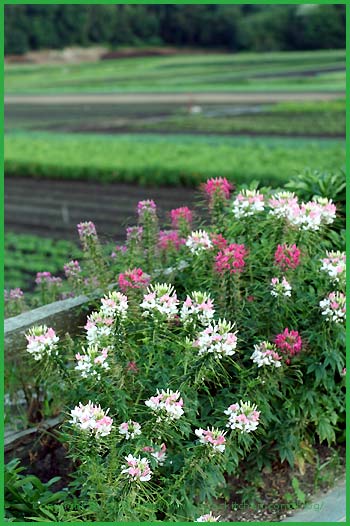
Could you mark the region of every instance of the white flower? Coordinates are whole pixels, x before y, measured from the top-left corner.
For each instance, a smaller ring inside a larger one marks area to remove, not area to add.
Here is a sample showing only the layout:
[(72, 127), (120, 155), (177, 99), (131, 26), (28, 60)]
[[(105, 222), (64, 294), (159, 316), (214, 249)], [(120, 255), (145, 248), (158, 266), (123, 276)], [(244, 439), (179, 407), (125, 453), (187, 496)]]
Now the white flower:
[(134, 421), (129, 420), (128, 422), (123, 422), (119, 427), (119, 434), (124, 435), (126, 440), (133, 439), (137, 436), (142, 434), (141, 433), (141, 425), (138, 423)]
[(96, 376), (99, 381), (101, 378), (101, 373), (103, 369), (108, 371), (109, 365), (107, 361), (108, 353), (111, 349), (110, 347), (104, 348), (100, 351), (96, 345), (90, 346), (85, 350), (83, 347), (83, 354), (77, 353), (75, 357), (77, 361), (77, 364), (75, 368), (77, 371), (81, 371), (81, 377), (86, 378), (89, 376)]
[(278, 355), (277, 351), (277, 347), (275, 345), (265, 341), (258, 345), (254, 345), (254, 351), (251, 357), (252, 361), (258, 365), (259, 368), (265, 365), (271, 365), (277, 368), (281, 366), (281, 362), (282, 358)]
[(53, 354), (58, 355), (57, 344), (59, 340), (54, 330), (45, 326), (36, 326), (31, 328), (25, 335), (27, 342), (27, 352), (31, 354), (36, 361), (43, 359), (46, 356), (50, 356)]
[(249, 402), (243, 403), (245, 402), (240, 401), (240, 404), (236, 403), (229, 406), (227, 410), (223, 412), (229, 416), (228, 423), (225, 425), (233, 430), (238, 428), (243, 434), (244, 432), (248, 433), (255, 430), (258, 426), (259, 423), (260, 413), (257, 409), (256, 405)]
[(344, 323), (346, 318), (346, 299), (345, 295), (341, 292), (337, 291), (333, 291), (323, 300), (319, 304), (322, 310), (322, 314), (328, 321), (332, 321), (338, 324), (340, 323)]
[(224, 356), (231, 356), (235, 354), (237, 345), (237, 337), (236, 335), (238, 331), (232, 332), (234, 326), (229, 323), (225, 320), (220, 320), (215, 324), (209, 324), (209, 326), (199, 333), (197, 339), (193, 342), (193, 346), (197, 348), (199, 356), (209, 353), (213, 354), (220, 359)]
[(214, 315), (215, 311), (213, 307), (213, 301), (210, 297), (209, 294), (200, 292), (194, 291), (186, 298), (181, 309), (180, 316), (181, 321), (183, 321), (185, 325), (190, 323), (195, 324), (198, 322), (205, 326), (210, 322)]
[(211, 429), (207, 428), (206, 430), (200, 428), (195, 430), (195, 434), (199, 437), (201, 444), (207, 445), (212, 448), (213, 451), (222, 453), (225, 449), (225, 443), (226, 441), (225, 436), (226, 432), (223, 432), (216, 428)]
[(90, 401), (85, 406), (80, 402), (71, 412), (71, 418), (70, 423), (77, 427), (83, 431), (87, 431), (93, 434), (97, 437), (101, 437), (109, 435), (112, 429), (113, 419), (107, 416), (109, 409), (105, 412), (102, 410), (100, 405), (95, 405)]
[(271, 279), (271, 288), (272, 286), (271, 295), (272, 295), (276, 297), (281, 296), (291, 296), (292, 287), (286, 279), (284, 276), (280, 284), (279, 278), (276, 277)]
[(151, 480), (152, 472), (150, 468), (148, 459), (139, 457), (141, 456), (135, 457), (130, 454), (125, 458), (127, 464), (122, 466), (121, 474), (127, 474), (128, 478), (134, 481), (139, 481), (143, 482)]
[(236, 197), (233, 204), (233, 215), (237, 218), (252, 216), (253, 215), (264, 210), (264, 196), (256, 190), (251, 190), (245, 189), (240, 192)]
[(212, 243), (209, 236), (207, 232), (203, 230), (199, 230), (197, 231), (193, 231), (188, 237), (186, 241), (186, 246), (190, 249), (191, 253), (197, 255), (203, 251), (212, 248)]
[(180, 397), (180, 392), (174, 392), (168, 389), (167, 391), (161, 390), (162, 391), (157, 390), (157, 394), (149, 399), (150, 400), (145, 401), (145, 405), (152, 409), (155, 413), (159, 415), (157, 421), (166, 420), (176, 420), (180, 418), (184, 413), (183, 408), (183, 401)]
[(101, 299), (101, 306), (100, 313), (105, 317), (114, 317), (119, 314), (122, 318), (126, 318), (128, 307), (128, 300), (127, 296), (119, 292), (113, 291), (106, 295)]
[(169, 320), (177, 316), (178, 310), (178, 301), (174, 286), (167, 284), (163, 284), (157, 283), (157, 284), (149, 286), (140, 306), (144, 311), (142, 316), (153, 316), (157, 313)]
[(346, 268), (346, 256), (344, 252), (330, 252), (326, 252), (327, 257), (322, 259), (321, 258), (322, 265), (320, 270), (326, 272), (331, 279), (333, 283), (340, 283), (345, 286)]

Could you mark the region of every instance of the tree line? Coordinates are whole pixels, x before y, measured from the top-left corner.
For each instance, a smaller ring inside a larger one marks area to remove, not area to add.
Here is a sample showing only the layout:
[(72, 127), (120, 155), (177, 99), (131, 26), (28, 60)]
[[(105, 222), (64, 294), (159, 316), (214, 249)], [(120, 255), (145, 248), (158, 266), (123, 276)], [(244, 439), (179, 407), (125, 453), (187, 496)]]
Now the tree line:
[(219, 48), (234, 51), (244, 50), (259, 51), (329, 49), (345, 48), (345, 5), (340, 4), (266, 5), (241, 4), (237, 5), (125, 5), (54, 4), (48, 5), (23, 4), (25, 5), (5, 5), (5, 54), (20, 54), (29, 50), (48, 49), (57, 49), (74, 45), (86, 46), (100, 44), (105, 44), (113, 48), (121, 46), (160, 46), (164, 45), (190, 47)]

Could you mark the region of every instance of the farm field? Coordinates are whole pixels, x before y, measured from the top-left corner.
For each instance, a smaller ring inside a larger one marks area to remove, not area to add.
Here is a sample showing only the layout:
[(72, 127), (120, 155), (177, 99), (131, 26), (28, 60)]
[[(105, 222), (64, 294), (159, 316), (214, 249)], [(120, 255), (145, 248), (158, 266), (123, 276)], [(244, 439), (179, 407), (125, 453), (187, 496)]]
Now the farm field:
[(257, 53), (185, 55), (166, 57), (148, 57), (77, 64), (53, 65), (7, 65), (5, 69), (5, 94), (38, 93), (88, 93), (135, 92), (188, 92), (192, 93), (204, 91), (222, 92), (227, 91), (240, 92), (280, 91), (345, 92), (345, 50), (333, 51), (285, 52), (255, 54)]
[[(189, 104), (142, 103), (134, 104), (94, 103), (56, 104), (52, 103), (43, 105), (38, 102), (29, 104), (5, 104), (5, 132), (20, 130), (35, 131), (86, 132), (113, 133), (140, 132), (144, 133), (157, 132), (175, 133), (182, 132), (201, 134), (211, 133), (232, 135), (239, 134), (270, 136), (268, 135), (326, 137), (345, 137), (345, 99), (321, 101), (293, 101), (272, 103), (250, 102), (230, 104), (203, 104), (196, 106)], [(192, 108), (197, 109), (198, 113), (194, 115)]]
[(201, 137), (182, 135), (120, 135), (117, 139), (111, 135), (48, 133), (23, 133), (9, 133), (5, 138), (5, 172), (7, 176), (37, 177), (53, 179), (88, 180), (103, 182), (136, 182), (142, 185), (172, 185), (195, 186), (209, 177), (221, 176), (240, 183), (248, 183), (254, 180), (260, 180), (261, 184), (277, 186), (287, 182), (289, 178), (306, 168), (321, 170), (335, 170), (341, 168), (345, 162), (344, 142), (340, 140), (310, 140), (274, 138), (262, 140), (252, 138)]

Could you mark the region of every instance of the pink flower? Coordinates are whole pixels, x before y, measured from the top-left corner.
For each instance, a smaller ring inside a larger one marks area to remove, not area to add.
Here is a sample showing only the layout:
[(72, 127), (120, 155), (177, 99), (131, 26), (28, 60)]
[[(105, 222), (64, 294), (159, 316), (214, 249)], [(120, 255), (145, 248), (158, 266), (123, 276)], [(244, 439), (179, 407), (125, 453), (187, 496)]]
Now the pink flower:
[(16, 289), (11, 289), (9, 292), (5, 290), (4, 292), (5, 296), (5, 301), (12, 300), (18, 300), (22, 299), (24, 295), (23, 291), (19, 288), (14, 288)]
[(125, 271), (124, 273), (120, 273), (118, 278), (118, 282), (120, 289), (124, 292), (130, 288), (135, 289), (139, 289), (145, 287), (149, 284), (150, 280), (150, 276), (143, 272), (141, 268), (133, 268), (135, 269)]
[(129, 361), (127, 365), (127, 371), (133, 373), (138, 373), (138, 368), (136, 362), (132, 361)]
[(245, 261), (244, 259), (248, 252), (243, 244), (240, 245), (236, 244), (230, 244), (229, 246), (220, 251), (217, 255), (215, 259), (215, 270), (221, 275), (228, 271), (228, 272), (233, 273), (239, 273), (243, 271), (245, 265)]
[(176, 230), (172, 230), (170, 231), (160, 231), (159, 234), (159, 246), (162, 250), (166, 250), (171, 249), (179, 250), (180, 246), (184, 244), (185, 244), (186, 240), (183, 238), (181, 238)]
[(98, 240), (97, 235), (96, 228), (93, 222), (89, 221), (85, 222), (82, 222), (77, 225), (78, 234), (83, 247), (83, 250), (88, 250), (89, 248), (90, 243), (95, 244), (96, 244)]
[(275, 264), (281, 268), (284, 272), (287, 269), (295, 269), (300, 263), (300, 251), (295, 244), (289, 245), (283, 244), (285, 245), (278, 245), (277, 249), (274, 256), (275, 260)]
[(293, 356), (301, 352), (302, 346), (302, 340), (298, 332), (299, 331), (290, 330), (286, 327), (282, 334), (281, 333), (276, 336), (274, 341), (279, 350), (283, 353), (289, 356)]
[(72, 280), (79, 278), (79, 274), (81, 273), (81, 269), (78, 261), (76, 260), (72, 260), (64, 265), (64, 269), (65, 275), (67, 279), (74, 279)]
[(139, 481), (143, 482), (148, 481), (151, 479), (152, 472), (149, 466), (149, 462), (146, 458), (134, 457), (130, 453), (125, 459), (127, 463), (122, 468), (121, 474), (126, 474), (131, 480), (135, 481)]
[(143, 220), (146, 214), (147, 215), (156, 216), (156, 207), (157, 209), (155, 202), (152, 200), (144, 200), (139, 202), (137, 206), (137, 212), (140, 219)]
[(179, 207), (181, 208), (173, 209), (170, 211), (170, 215), (173, 229), (178, 229), (180, 226), (181, 222), (187, 224), (189, 228), (193, 220), (192, 211), (187, 207)]
[(199, 437), (201, 445), (202, 444), (208, 445), (212, 447), (214, 452), (220, 452), (222, 453), (225, 449), (225, 444), (226, 440), (225, 438), (226, 432), (222, 432), (218, 429), (210, 429), (208, 428), (205, 430), (201, 428), (195, 430), (195, 434)]
[(212, 234), (211, 237), (212, 244), (219, 250), (222, 250), (226, 248), (228, 244), (228, 241), (221, 235), (223, 234)]
[(230, 196), (230, 192), (233, 188), (233, 187), (226, 178), (218, 177), (220, 178), (214, 178), (208, 179), (205, 184), (204, 182), (203, 189), (209, 198), (210, 203), (212, 203), (215, 196), (217, 196), (223, 199), (228, 200)]

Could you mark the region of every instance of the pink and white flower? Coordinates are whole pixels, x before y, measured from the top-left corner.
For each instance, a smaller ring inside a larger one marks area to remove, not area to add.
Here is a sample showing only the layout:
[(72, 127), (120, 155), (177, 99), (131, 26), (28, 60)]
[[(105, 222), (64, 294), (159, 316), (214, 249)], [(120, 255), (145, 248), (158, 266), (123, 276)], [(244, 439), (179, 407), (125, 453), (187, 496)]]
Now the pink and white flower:
[(164, 465), (167, 455), (166, 452), (167, 449), (165, 443), (163, 443), (159, 446), (155, 446), (155, 447), (151, 446), (147, 446), (143, 448), (143, 451), (148, 452), (150, 453), (152, 457), (156, 460), (157, 464), (160, 466)]
[(277, 297), (286, 296), (290, 297), (291, 295), (292, 288), (290, 284), (286, 279), (287, 278), (283, 277), (281, 283), (279, 279), (280, 278), (275, 277), (271, 279), (271, 288), (272, 286), (271, 294), (272, 296)]
[(264, 209), (264, 196), (256, 190), (245, 189), (238, 193), (233, 203), (233, 215), (237, 218), (247, 217), (263, 211)]
[(189, 295), (188, 295), (182, 306), (180, 313), (180, 318), (182, 322), (186, 325), (191, 324), (195, 324), (199, 323), (205, 326), (209, 324), (213, 317), (215, 312), (213, 301), (210, 297), (210, 295), (204, 292), (194, 291)]
[(174, 391), (168, 389), (166, 390), (157, 390), (157, 394), (149, 399), (150, 400), (145, 401), (145, 405), (158, 415), (157, 422), (164, 420), (177, 420), (184, 414), (183, 407), (183, 401), (179, 391), (174, 392)]
[(186, 241), (186, 245), (189, 249), (191, 253), (197, 255), (206, 250), (212, 248), (212, 242), (207, 232), (203, 230), (199, 230), (197, 231), (193, 231), (188, 237)]
[(329, 293), (327, 297), (323, 300), (321, 300), (319, 304), (322, 310), (322, 314), (327, 321), (331, 321), (337, 324), (345, 323), (346, 317), (346, 296), (342, 292), (334, 291)]
[(90, 221), (86, 222), (82, 222), (77, 225), (78, 234), (84, 251), (88, 250), (90, 247), (90, 245), (97, 245), (98, 239), (95, 224)]
[(224, 452), (226, 439), (225, 438), (226, 432), (223, 432), (216, 428), (210, 428), (212, 429), (207, 428), (206, 430), (201, 428), (195, 430), (195, 433), (199, 438), (200, 443), (206, 445), (210, 446), (214, 452), (220, 452), (220, 453)]
[(121, 423), (119, 427), (119, 434), (123, 435), (124, 436), (126, 440), (133, 439), (137, 436), (142, 434), (141, 433), (141, 425), (137, 422), (130, 420), (126, 422)]
[(83, 431), (89, 432), (97, 437), (103, 437), (109, 435), (112, 429), (113, 419), (107, 416), (109, 409), (107, 411), (103, 411), (100, 405), (95, 405), (90, 401), (85, 406), (80, 402), (71, 412), (71, 418), (70, 423), (77, 427)]
[(179, 302), (174, 288), (172, 285), (164, 283), (162, 284), (158, 283), (147, 288), (147, 291), (140, 306), (143, 310), (143, 316), (151, 316), (153, 317), (158, 314), (167, 319), (170, 320), (177, 316), (178, 312), (178, 307)]
[(123, 465), (121, 473), (127, 475), (132, 481), (136, 481), (145, 482), (150, 480), (152, 475), (152, 471), (151, 471), (148, 459), (134, 456), (130, 454), (126, 458), (125, 456), (126, 465)]
[(127, 314), (128, 306), (128, 300), (127, 296), (119, 292), (113, 291), (106, 295), (101, 299), (101, 306), (100, 313), (105, 317), (116, 317), (125, 318)]
[(337, 252), (326, 252), (327, 258), (321, 259), (322, 265), (320, 270), (326, 272), (334, 284), (335, 283), (340, 283), (345, 286), (346, 270), (346, 256), (344, 252), (337, 251)]
[(101, 374), (102, 370), (109, 370), (109, 365), (107, 361), (108, 352), (112, 349), (107, 347), (99, 351), (98, 346), (94, 345), (89, 347), (85, 350), (83, 347), (83, 353), (77, 353), (75, 357), (77, 361), (77, 365), (75, 366), (75, 370), (80, 371), (83, 378), (87, 378), (90, 376), (96, 376), (99, 381), (101, 378)]
[(275, 194), (270, 198), (268, 203), (270, 208), (270, 214), (275, 216), (279, 218), (287, 218), (289, 214), (291, 209), (298, 208), (298, 199), (295, 194), (287, 191), (283, 191)]
[(27, 352), (33, 356), (34, 360), (38, 361), (48, 356), (54, 355), (58, 355), (57, 343), (59, 339), (55, 332), (53, 328), (49, 328), (45, 325), (41, 326), (35, 326), (30, 329), (25, 335), (27, 342)]
[(227, 410), (223, 412), (229, 416), (228, 422), (226, 426), (233, 430), (238, 429), (243, 433), (248, 433), (256, 430), (259, 424), (260, 413), (257, 409), (257, 406), (248, 401), (249, 402), (243, 402), (241, 399), (240, 403), (236, 403), (229, 406)]
[(277, 346), (266, 341), (263, 341), (262, 343), (254, 345), (254, 351), (251, 357), (252, 361), (257, 364), (259, 368), (266, 365), (269, 366), (271, 365), (277, 368), (281, 366), (281, 361), (282, 359), (277, 352)]
[(209, 326), (199, 333), (197, 338), (192, 345), (198, 349), (198, 355), (201, 356), (207, 354), (212, 354), (217, 358), (221, 359), (225, 356), (231, 356), (236, 353), (237, 341), (237, 330), (233, 332), (234, 326), (224, 319), (219, 321), (215, 324), (209, 324)]

